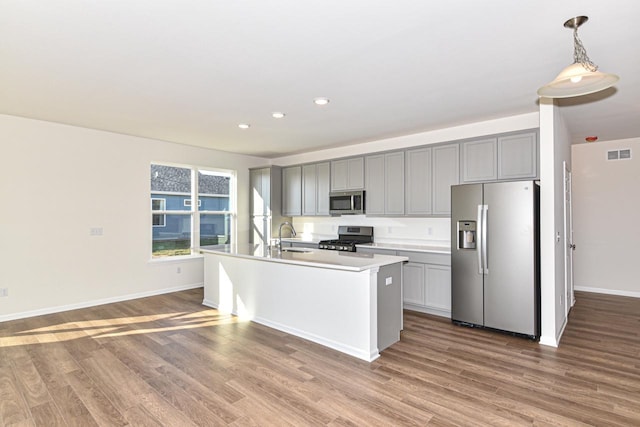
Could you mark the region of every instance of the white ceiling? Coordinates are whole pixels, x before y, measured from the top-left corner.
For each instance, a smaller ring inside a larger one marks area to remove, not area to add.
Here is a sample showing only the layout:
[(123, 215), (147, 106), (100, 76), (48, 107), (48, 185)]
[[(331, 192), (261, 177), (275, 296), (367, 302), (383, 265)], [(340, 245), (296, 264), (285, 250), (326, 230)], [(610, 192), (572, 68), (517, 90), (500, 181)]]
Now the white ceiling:
[[(119, 0), (101, 1), (63, 0), (0, 0), (0, 113), (26, 117), (242, 153), (271, 157), (380, 139), (537, 111), (537, 89), (573, 61), (572, 32), (562, 26), (566, 19), (583, 14), (591, 19), (578, 31), (588, 53), (602, 71), (617, 73), (621, 79), (615, 88), (594, 96), (562, 101), (562, 110), (575, 143), (591, 134), (606, 140), (640, 137), (640, 24), (640, 3), (636, 0), (456, 0), (440, 1), (398, 0)], [(319, 96), (331, 98), (326, 107), (314, 106), (312, 99)], [(271, 118), (272, 111), (286, 112), (285, 119)], [(238, 123), (251, 123), (250, 130), (239, 130)]]

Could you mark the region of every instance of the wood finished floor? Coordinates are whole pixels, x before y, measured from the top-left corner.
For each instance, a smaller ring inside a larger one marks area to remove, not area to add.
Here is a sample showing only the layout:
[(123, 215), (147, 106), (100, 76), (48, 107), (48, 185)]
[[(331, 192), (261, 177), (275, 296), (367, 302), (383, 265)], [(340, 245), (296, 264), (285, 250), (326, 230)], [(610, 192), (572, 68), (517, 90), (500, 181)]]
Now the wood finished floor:
[(260, 325), (242, 322), (201, 305), (202, 289), (177, 293), (15, 321), (0, 323), (0, 426), (37, 425), (111, 426), (126, 425), (203, 426), (400, 425), (439, 426), (562, 425), (640, 426), (640, 299), (580, 293), (559, 349), (541, 346), (534, 342), (489, 331), (454, 326), (446, 319), (407, 312), (401, 341), (383, 352), (378, 360), (370, 364)]

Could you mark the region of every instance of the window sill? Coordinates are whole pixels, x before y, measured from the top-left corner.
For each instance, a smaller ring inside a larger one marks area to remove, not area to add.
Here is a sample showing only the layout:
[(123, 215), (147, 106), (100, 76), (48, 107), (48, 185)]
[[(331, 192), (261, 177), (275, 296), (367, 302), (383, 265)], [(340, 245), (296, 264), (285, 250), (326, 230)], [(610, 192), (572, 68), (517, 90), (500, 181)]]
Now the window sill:
[(194, 254), (190, 255), (172, 256), (157, 258), (153, 258), (148, 261), (149, 264), (160, 264), (175, 263), (179, 263), (190, 262), (200, 260), (204, 258), (204, 256), (200, 254)]

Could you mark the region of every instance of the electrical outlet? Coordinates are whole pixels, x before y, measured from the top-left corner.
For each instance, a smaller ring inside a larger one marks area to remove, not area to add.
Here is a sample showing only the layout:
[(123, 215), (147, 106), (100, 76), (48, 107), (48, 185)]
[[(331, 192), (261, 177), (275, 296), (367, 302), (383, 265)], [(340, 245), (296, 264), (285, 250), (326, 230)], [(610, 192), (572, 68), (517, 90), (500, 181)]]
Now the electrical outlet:
[(388, 234), (392, 234), (392, 227), (388, 227), (388, 231), (387, 229)]
[(8, 297), (8, 288), (0, 288), (0, 297)]
[(177, 267), (176, 272), (178, 274), (182, 273), (181, 272), (181, 267)]
[(103, 228), (101, 227), (91, 227), (89, 231), (90, 236), (102, 236), (103, 234)]
[(432, 227), (428, 227), (427, 230), (427, 235), (430, 236), (433, 234), (433, 230)]

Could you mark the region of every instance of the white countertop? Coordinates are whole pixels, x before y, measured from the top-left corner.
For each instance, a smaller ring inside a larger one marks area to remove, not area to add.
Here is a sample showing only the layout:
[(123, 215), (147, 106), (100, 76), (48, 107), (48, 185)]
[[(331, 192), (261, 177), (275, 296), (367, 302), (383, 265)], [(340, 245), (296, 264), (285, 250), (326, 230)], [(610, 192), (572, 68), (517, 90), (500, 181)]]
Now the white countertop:
[(237, 244), (233, 245), (218, 245), (201, 247), (200, 252), (204, 254), (210, 253), (264, 261), (308, 266), (313, 267), (352, 271), (358, 272), (400, 262), (408, 261), (408, 257), (349, 252), (314, 249), (307, 252), (280, 252), (275, 248), (270, 249), (263, 245), (251, 244)]
[(357, 247), (370, 248), (374, 248), (392, 250), (401, 251), (422, 252), (427, 253), (448, 254), (452, 253), (449, 247), (414, 244), (387, 243), (381, 242), (376, 242), (371, 244), (362, 244), (356, 245)]

